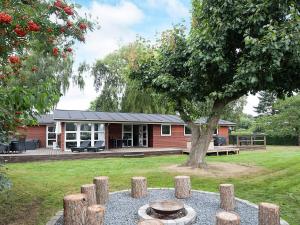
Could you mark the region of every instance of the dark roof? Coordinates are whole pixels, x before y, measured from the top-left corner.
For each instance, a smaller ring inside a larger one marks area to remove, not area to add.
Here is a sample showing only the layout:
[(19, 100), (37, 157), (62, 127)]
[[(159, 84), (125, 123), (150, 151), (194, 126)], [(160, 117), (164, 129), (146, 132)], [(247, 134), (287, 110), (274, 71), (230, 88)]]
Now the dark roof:
[(47, 114), (38, 116), (37, 117), (38, 124), (43, 125), (52, 124), (54, 123), (53, 114)]
[[(115, 123), (120, 122), (146, 123), (151, 123), (155, 124), (157, 123), (184, 124), (184, 122), (179, 116), (175, 115), (154, 114), (134, 113), (128, 113), (106, 112), (83, 111), (77, 110), (55, 110), (53, 119), (61, 121), (92, 121), (111, 122)], [(235, 123), (229, 122), (231, 121), (220, 120), (218, 125), (229, 126), (235, 126)], [(205, 123), (206, 119), (202, 118), (198, 120), (197, 119), (197, 123)]]

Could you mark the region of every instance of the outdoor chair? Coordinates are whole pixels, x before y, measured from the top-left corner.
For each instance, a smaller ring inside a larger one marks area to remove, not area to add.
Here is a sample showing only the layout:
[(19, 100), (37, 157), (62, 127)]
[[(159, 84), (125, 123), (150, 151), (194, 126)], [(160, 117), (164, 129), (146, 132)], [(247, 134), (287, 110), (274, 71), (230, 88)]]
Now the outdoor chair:
[(26, 141), (12, 141), (11, 144), (10, 150), (13, 152), (17, 153), (21, 153), (26, 151), (25, 142)]
[(77, 152), (83, 152), (90, 146), (91, 142), (89, 141), (83, 141), (80, 146), (81, 147), (72, 147), (71, 150), (72, 152), (76, 151)]
[(4, 154), (9, 152), (9, 144), (0, 143), (0, 154)]
[(106, 148), (105, 147), (104, 141), (96, 141), (94, 145), (94, 147), (88, 147), (87, 150), (89, 152), (97, 152), (102, 151)]

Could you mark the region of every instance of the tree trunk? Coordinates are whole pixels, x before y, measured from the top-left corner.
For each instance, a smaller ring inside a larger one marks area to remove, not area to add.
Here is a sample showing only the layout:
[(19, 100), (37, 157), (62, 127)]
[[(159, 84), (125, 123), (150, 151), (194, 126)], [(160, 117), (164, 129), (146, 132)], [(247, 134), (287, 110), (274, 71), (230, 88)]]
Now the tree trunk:
[(64, 205), (64, 225), (85, 225), (85, 219), (88, 203), (86, 199), (86, 195), (84, 194), (74, 194), (76, 195), (71, 195), (65, 196), (63, 201)]
[(278, 205), (267, 203), (260, 203), (259, 206), (259, 225), (280, 225), (280, 209)]
[(93, 181), (96, 186), (96, 192), (97, 204), (104, 205), (108, 202), (109, 196), (109, 178), (106, 176), (101, 176), (99, 177), (95, 177)]
[(206, 124), (195, 124), (194, 122), (190, 122), (189, 124), (191, 128), (192, 132), (191, 142), (191, 149), (189, 155), (189, 159), (185, 164), (185, 166), (189, 166), (193, 168), (206, 168), (207, 166), (206, 162), (205, 161), (205, 157), (208, 150), (209, 145), (213, 137), (214, 131), (217, 127), (220, 117), (220, 115), (225, 105), (221, 103), (215, 103), (212, 110), (214, 112), (208, 118), (206, 122)]
[(104, 207), (100, 205), (94, 205), (87, 208), (86, 217), (86, 225), (103, 225), (104, 223), (104, 219), (105, 207)]
[(132, 177), (131, 182), (131, 196), (134, 198), (141, 198), (146, 196), (147, 194), (147, 179), (144, 177)]
[(298, 134), (298, 144), (300, 147), (300, 134)]
[(177, 176), (174, 178), (175, 182), (175, 194), (176, 198), (182, 199), (187, 198), (189, 198), (191, 195), (191, 186), (190, 177), (188, 176)]

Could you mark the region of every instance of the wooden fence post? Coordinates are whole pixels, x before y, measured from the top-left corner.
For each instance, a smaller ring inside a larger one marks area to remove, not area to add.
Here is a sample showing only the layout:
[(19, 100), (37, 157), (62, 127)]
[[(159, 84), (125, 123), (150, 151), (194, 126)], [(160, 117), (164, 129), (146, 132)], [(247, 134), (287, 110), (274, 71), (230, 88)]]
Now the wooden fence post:
[(73, 195), (69, 195), (65, 196), (63, 200), (64, 208), (64, 225), (85, 225), (86, 210), (87, 210), (88, 203), (86, 199), (86, 195), (84, 194), (75, 194)]
[(104, 221), (105, 207), (100, 205), (92, 205), (87, 208), (86, 217), (86, 225), (103, 225), (104, 223)]
[(144, 177), (132, 177), (131, 182), (131, 196), (134, 198), (141, 198), (146, 196), (147, 194), (147, 179)]
[(235, 202), (234, 189), (234, 185), (232, 184), (220, 184), (219, 188), (220, 196), (220, 208), (226, 211), (233, 211), (235, 207)]
[(93, 184), (85, 184), (87, 185), (82, 185), (81, 188), (81, 193), (86, 194), (87, 202), (88, 202), (88, 206), (94, 205), (97, 204), (96, 199), (95, 185)]
[(109, 178), (106, 176), (102, 176), (98, 177), (95, 177), (93, 181), (93, 182), (96, 186), (96, 194), (97, 204), (104, 205), (108, 202), (109, 196)]
[(188, 176), (177, 176), (174, 178), (175, 182), (175, 197), (181, 199), (187, 198), (191, 196), (191, 184), (190, 177)]
[(216, 225), (240, 225), (240, 218), (237, 214), (226, 212), (221, 212), (216, 215)]
[(259, 225), (280, 225), (280, 209), (277, 205), (269, 203), (260, 203), (259, 206)]

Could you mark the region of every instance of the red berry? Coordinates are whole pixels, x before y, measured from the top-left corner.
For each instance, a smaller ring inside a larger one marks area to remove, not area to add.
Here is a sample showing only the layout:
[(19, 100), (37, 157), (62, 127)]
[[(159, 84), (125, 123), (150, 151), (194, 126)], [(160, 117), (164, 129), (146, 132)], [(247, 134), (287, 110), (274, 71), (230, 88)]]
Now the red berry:
[(74, 26), (73, 25), (72, 21), (67, 20), (69, 21), (67, 21), (67, 26), (70, 27)]
[(79, 39), (80, 41), (85, 42), (85, 37), (84, 36), (80, 36)]
[(87, 25), (85, 23), (81, 23), (80, 22), (79, 27), (81, 30), (86, 30), (87, 29)]
[(72, 8), (68, 6), (64, 8), (64, 12), (69, 15), (73, 15), (74, 13)]
[(29, 21), (27, 24), (27, 26), (28, 30), (36, 32), (40, 30), (40, 26), (34, 22), (33, 21)]
[(47, 32), (51, 33), (53, 31), (50, 27), (49, 29), (48, 27)]
[(18, 111), (14, 113), (17, 115), (21, 115), (23, 113), (19, 111)]
[(15, 64), (20, 63), (20, 58), (17, 56), (9, 56), (9, 59), (10, 63)]
[(69, 47), (65, 50), (68, 52), (72, 52), (72, 48)]
[(58, 1), (54, 2), (54, 6), (58, 8), (63, 8), (63, 4), (62, 4), (61, 0), (56, 0)]
[(20, 27), (20, 25), (17, 25), (15, 29), (14, 28), (14, 32), (18, 35), (16, 36), (23, 37), (27, 35), (25, 34), (27, 34), (25, 30)]
[(61, 33), (63, 33), (67, 30), (66, 29), (65, 27), (61, 27), (60, 29)]
[(32, 67), (32, 72), (36, 72), (38, 68), (35, 66)]
[(59, 52), (59, 49), (55, 47), (55, 49), (54, 47), (52, 51), (54, 56), (58, 56)]
[(0, 23), (8, 24), (11, 23), (12, 19), (12, 15), (11, 17), (10, 15), (5, 13), (6, 12), (0, 12)]

